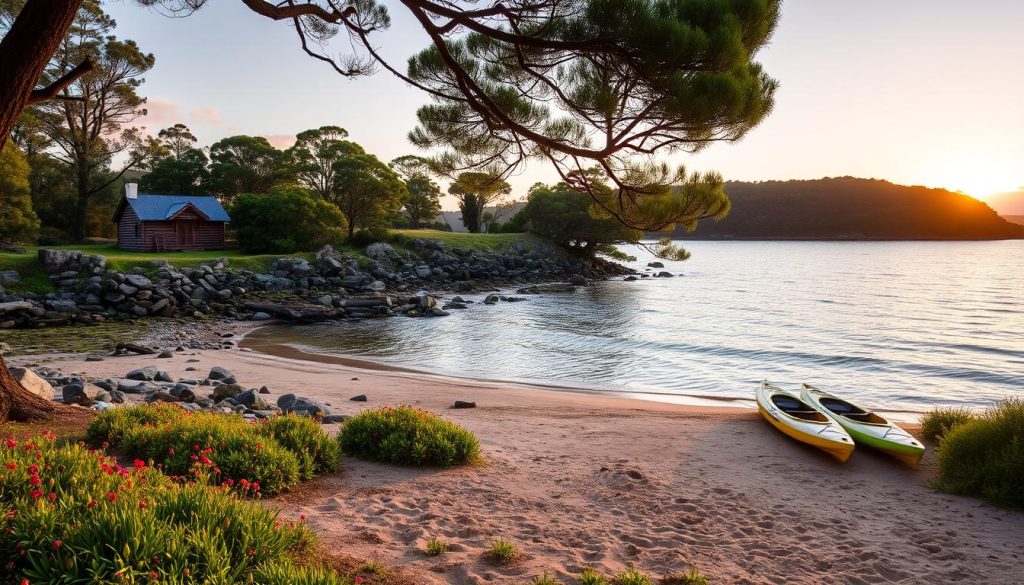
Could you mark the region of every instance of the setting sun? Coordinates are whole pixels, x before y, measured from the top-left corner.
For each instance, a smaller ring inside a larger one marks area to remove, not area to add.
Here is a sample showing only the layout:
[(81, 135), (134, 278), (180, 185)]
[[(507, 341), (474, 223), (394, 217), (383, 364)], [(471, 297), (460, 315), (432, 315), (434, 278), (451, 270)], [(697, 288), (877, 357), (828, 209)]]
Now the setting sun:
[(995, 194), (1013, 191), (1019, 188), (1024, 182), (1019, 161), (1013, 161), (1005, 154), (997, 154), (978, 152), (953, 152), (934, 164), (927, 174), (931, 179), (934, 186), (961, 191), (981, 200), (986, 200)]

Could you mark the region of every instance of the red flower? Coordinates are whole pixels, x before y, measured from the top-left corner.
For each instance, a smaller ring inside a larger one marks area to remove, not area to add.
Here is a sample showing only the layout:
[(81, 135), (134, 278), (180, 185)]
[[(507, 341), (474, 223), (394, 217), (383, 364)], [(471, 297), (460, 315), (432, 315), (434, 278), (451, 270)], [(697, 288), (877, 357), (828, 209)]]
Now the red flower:
[(30, 477), (29, 480), (30, 485), (37, 486), (41, 484), (41, 480), (38, 474), (33, 473)]
[(116, 500), (117, 499), (117, 495), (115, 492), (111, 491), (106, 496), (108, 500), (112, 502)]
[(9, 470), (13, 470), (17, 469), (17, 467), (16, 463), (12, 462), (8, 462), (5, 467)]
[(5, 443), (6, 447), (12, 449), (16, 447), (17, 446), (17, 442), (12, 438), (6, 438)]
[(140, 500), (139, 502), (139, 506), (142, 510), (143, 509), (147, 508), (148, 504), (146, 500)]
[(60, 540), (55, 540), (52, 544), (53, 549), (56, 550), (60, 549), (64, 543)]
[(39, 489), (32, 489), (29, 494), (31, 498), (36, 499), (42, 496), (43, 495), (43, 491)]
[(175, 451), (173, 448), (169, 448), (168, 452), (170, 456), (171, 456), (175, 455)]
[(37, 474), (38, 472), (38, 465), (33, 464), (28, 468), (28, 472), (31, 474)]
[(48, 495), (48, 499), (52, 502), (56, 500), (57, 498), (57, 494), (54, 492), (50, 492)]
[(157, 572), (153, 571), (151, 571), (149, 575), (151, 580), (155, 580), (154, 581), (158, 578), (158, 576)]
[(360, 584), (364, 582), (364, 579), (361, 577), (356, 576), (353, 583)]
[(133, 467), (136, 469), (143, 469), (146, 467), (146, 463), (144, 461), (137, 459), (135, 459), (133, 463)]
[(20, 583), (20, 585), (30, 585), (30, 581), (26, 578), (23, 578)]
[(254, 549), (250, 548), (248, 552), (248, 556), (251, 557), (252, 557), (256, 554), (255, 553)]
[(300, 515), (300, 521), (304, 521), (306, 520), (306, 516), (304, 514)]

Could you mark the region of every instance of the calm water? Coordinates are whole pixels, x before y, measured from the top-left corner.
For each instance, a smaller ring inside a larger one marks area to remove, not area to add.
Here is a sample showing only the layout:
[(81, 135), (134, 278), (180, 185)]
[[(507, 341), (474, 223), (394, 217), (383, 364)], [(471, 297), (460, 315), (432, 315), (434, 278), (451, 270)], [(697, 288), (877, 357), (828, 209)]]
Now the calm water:
[[(482, 295), (462, 295), (478, 303), (445, 319), (400, 318), (296, 328), (269, 328), (256, 333), (312, 351), (362, 357), (451, 375), (599, 388), (666, 399), (679, 395), (749, 398), (762, 378), (790, 386), (809, 381), (886, 410), (920, 411), (936, 404), (981, 406), (1001, 397), (1024, 394), (1024, 241), (947, 243), (923, 242), (690, 242), (693, 259), (683, 263), (666, 262), (666, 269), (683, 277), (597, 283), (574, 294), (533, 296), (527, 302), (482, 306)], [(641, 250), (631, 250), (641, 268), (652, 258)]]

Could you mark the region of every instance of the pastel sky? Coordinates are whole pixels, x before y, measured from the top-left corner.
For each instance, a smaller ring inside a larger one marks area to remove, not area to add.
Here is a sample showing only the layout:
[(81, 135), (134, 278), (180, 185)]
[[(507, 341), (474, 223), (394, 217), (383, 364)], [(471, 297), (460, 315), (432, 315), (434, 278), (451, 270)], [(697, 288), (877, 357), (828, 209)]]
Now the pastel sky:
[[(698, 155), (675, 154), (669, 160), (696, 170), (717, 170), (734, 180), (762, 180), (851, 175), (963, 190), (980, 198), (1024, 187), (1024, 0), (987, 0), (983, 3), (937, 0), (789, 0), (784, 3), (782, 20), (770, 46), (758, 56), (780, 84), (776, 108), (768, 120), (738, 143), (714, 145)], [(344, 79), (302, 53), (291, 27), (256, 16), (238, 2), (219, 0), (188, 18), (169, 18), (127, 2), (108, 2), (106, 8), (118, 21), (117, 35), (133, 39), (158, 58), (141, 91), (149, 100), (148, 126), (153, 131), (180, 121), (190, 126), (204, 145), (233, 134), (265, 135), (278, 147), (288, 146), (298, 131), (329, 124), (347, 128), (353, 138), (384, 160), (416, 152), (406, 138), (425, 96), (383, 71), (369, 78)], [(398, 64), (427, 43), (423, 35), (397, 2), (384, 1), (392, 11), (392, 29), (376, 38), (382, 53)], [(556, 176), (544, 163), (535, 163), (511, 181), (518, 197), (535, 181), (552, 181)]]

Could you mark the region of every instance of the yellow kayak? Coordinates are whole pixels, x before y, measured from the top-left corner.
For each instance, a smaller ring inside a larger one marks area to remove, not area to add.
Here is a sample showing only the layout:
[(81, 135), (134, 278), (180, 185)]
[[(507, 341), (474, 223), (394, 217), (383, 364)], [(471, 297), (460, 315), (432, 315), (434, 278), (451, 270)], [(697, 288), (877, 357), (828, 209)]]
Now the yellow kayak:
[(764, 380), (755, 394), (760, 414), (777, 429), (794, 439), (822, 450), (844, 463), (849, 458), (854, 448), (854, 442), (848, 433), (830, 418), (795, 395)]

